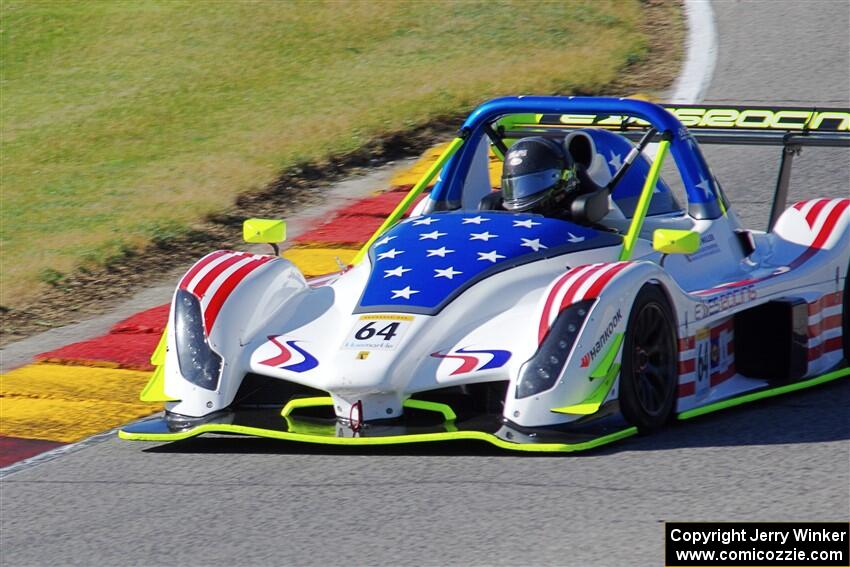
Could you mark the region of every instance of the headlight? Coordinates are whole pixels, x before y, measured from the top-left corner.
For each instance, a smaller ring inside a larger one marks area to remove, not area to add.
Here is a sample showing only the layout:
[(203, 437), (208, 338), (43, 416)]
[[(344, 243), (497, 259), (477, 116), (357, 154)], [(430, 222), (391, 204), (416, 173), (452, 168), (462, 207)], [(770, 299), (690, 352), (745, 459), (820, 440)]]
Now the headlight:
[(559, 377), (593, 301), (589, 300), (573, 304), (559, 314), (544, 340), (533, 357), (524, 364), (520, 373), (516, 395), (517, 399), (528, 397), (552, 388)]
[(200, 304), (199, 300), (192, 294), (184, 290), (177, 290), (175, 306), (175, 338), (178, 360), (181, 373), (188, 381), (209, 390), (216, 390), (218, 385), (222, 361), (221, 357), (212, 350), (206, 340)]

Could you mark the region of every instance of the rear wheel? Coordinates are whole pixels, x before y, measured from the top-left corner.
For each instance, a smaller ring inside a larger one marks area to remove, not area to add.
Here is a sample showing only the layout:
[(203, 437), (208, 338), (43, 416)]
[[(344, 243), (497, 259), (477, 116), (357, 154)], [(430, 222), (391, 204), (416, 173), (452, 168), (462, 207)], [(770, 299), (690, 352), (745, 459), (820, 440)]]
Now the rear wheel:
[(621, 410), (627, 420), (644, 432), (660, 428), (670, 417), (675, 406), (678, 377), (677, 345), (674, 318), (666, 297), (657, 285), (647, 284), (640, 289), (631, 311), (624, 339), (621, 368), (619, 399)]

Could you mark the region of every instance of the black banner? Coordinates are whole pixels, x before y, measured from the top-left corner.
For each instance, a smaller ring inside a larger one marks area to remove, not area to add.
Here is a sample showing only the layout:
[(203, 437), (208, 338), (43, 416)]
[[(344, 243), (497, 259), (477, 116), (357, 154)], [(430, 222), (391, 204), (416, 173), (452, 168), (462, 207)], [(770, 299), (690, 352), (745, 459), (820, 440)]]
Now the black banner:
[(701, 567), (705, 566), (750, 567), (796, 566), (801, 567), (850, 567), (850, 524), (839, 522), (688, 522), (688, 523), (665, 523), (665, 566), (670, 567)]

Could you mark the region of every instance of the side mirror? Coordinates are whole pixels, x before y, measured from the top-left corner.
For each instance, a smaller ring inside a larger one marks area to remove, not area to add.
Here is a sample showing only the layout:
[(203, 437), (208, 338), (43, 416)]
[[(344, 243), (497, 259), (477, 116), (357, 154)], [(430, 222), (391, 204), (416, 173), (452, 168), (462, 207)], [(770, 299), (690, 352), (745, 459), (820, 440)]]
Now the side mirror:
[(700, 236), (697, 232), (688, 230), (666, 229), (656, 229), (653, 234), (653, 249), (664, 254), (691, 254), (696, 252), (700, 246)]
[(277, 244), (286, 240), (286, 223), (282, 220), (251, 218), (243, 221), (243, 240), (248, 243), (270, 243), (275, 251), (275, 255), (279, 255), (279, 249)]

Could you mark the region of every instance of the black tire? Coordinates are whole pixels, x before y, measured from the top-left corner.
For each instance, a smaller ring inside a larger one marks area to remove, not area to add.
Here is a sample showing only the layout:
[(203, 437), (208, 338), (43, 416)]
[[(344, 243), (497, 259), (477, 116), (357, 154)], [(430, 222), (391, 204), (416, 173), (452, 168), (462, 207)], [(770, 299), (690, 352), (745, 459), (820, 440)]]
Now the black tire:
[(620, 407), (625, 418), (642, 432), (648, 432), (662, 427), (670, 418), (674, 410), (678, 388), (678, 349), (675, 319), (665, 295), (657, 285), (647, 284), (640, 289), (630, 313), (623, 345), (619, 392)]

